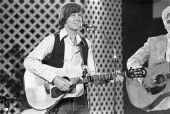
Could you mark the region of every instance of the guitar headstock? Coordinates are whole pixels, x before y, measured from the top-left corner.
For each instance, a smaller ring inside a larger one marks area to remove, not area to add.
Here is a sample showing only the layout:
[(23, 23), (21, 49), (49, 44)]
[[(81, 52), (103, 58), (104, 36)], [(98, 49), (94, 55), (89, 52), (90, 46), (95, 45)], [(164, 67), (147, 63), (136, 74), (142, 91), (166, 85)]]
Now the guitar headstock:
[(126, 76), (129, 78), (145, 78), (147, 73), (146, 69), (143, 67), (141, 68), (137, 68), (133, 69), (135, 68), (131, 68), (126, 72)]

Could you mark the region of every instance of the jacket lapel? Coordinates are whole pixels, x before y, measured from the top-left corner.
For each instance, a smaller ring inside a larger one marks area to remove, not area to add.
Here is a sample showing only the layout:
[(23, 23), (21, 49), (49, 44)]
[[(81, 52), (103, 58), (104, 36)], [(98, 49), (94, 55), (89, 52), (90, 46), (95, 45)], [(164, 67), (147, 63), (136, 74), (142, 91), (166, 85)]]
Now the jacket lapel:
[(167, 43), (166, 45), (167, 41), (166, 43), (167, 39), (165, 34), (163, 37), (165, 38), (160, 38), (160, 39), (157, 45), (158, 53), (158, 57), (161, 61), (161, 59), (165, 59), (166, 51), (166, 47)]

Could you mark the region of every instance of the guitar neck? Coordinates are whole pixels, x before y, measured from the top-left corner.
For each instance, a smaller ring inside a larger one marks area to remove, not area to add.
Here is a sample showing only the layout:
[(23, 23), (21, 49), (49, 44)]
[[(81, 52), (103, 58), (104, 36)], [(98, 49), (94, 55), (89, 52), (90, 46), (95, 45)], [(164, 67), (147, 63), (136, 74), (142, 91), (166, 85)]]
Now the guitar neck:
[[(73, 78), (71, 79), (76, 80), (80, 79), (81, 80), (80, 83), (84, 83), (93, 82), (101, 81), (105, 81), (108, 80), (106, 81), (113, 80), (116, 78), (116, 74), (114, 72), (112, 73), (107, 73), (99, 74), (95, 75), (97, 74), (93, 75), (90, 75), (86, 76), (83, 78), (79, 77)], [(124, 75), (123, 73), (122, 75)]]
[(84, 78), (83, 79), (83, 83), (92, 82), (100, 81), (109, 80), (113, 80), (114, 79), (114, 75), (116, 74), (113, 73), (107, 73), (103, 74), (100, 74), (87, 76)]

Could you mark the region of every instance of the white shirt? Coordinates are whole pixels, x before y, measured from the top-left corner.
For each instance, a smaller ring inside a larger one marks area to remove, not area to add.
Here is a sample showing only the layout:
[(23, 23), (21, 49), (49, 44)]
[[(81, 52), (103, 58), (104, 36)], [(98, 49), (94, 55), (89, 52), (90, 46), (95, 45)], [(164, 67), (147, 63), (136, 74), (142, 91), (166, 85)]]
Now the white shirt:
[(167, 62), (170, 62), (170, 35), (167, 35), (167, 45), (166, 58)]
[[(54, 76), (63, 76), (74, 77), (78, 77), (82, 76), (83, 69), (82, 68), (82, 59), (80, 55), (79, 49), (78, 49), (76, 45), (75, 47), (69, 37), (64, 38), (65, 45), (64, 62), (63, 68), (55, 68), (45, 64), (42, 64), (41, 60), (43, 60), (46, 56), (52, 52), (55, 40), (54, 34), (51, 34), (42, 40), (39, 44), (27, 57), (24, 62), (24, 65), (26, 69), (27, 70), (41, 77), (42, 77), (50, 82), (56, 77)], [(91, 43), (90, 41), (86, 39), (89, 49), (88, 48), (88, 53), (87, 68), (89, 72), (94, 74), (95, 72), (95, 66), (93, 57), (92, 52)], [(62, 29), (60, 32), (60, 41), (64, 36), (68, 35), (65, 29)], [(81, 39), (79, 35), (77, 34), (76, 38), (77, 40), (77, 44), (80, 43)]]
[[(155, 107), (151, 110), (147, 110), (149, 111), (164, 110), (169, 109), (170, 107), (170, 97), (167, 97), (165, 98)], [(127, 66), (128, 70), (130, 67), (135, 68), (140, 68), (141, 67), (141, 63), (137, 61), (136, 63), (133, 59), (132, 61), (128, 61)], [(169, 38), (167, 33), (167, 45), (166, 56), (166, 60), (170, 62), (170, 36)], [(137, 79), (142, 85), (142, 80), (144, 79), (141, 78), (137, 78)]]

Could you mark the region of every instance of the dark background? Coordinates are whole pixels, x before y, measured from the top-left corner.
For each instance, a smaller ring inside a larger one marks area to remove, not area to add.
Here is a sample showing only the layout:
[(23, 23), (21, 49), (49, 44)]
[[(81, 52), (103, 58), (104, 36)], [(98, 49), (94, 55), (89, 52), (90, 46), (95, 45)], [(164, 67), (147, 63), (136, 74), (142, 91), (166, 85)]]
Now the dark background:
[[(141, 47), (146, 42), (148, 37), (162, 34), (166, 34), (166, 30), (164, 28), (163, 23), (161, 17), (159, 18), (153, 18), (152, 14), (153, 6), (153, 1), (151, 0), (123, 0), (122, 9), (123, 10), (122, 15), (122, 25), (123, 49), (123, 70), (126, 70), (126, 63), (128, 58), (137, 51), (137, 49)], [(170, 114), (170, 110), (164, 111), (160, 111), (148, 112), (148, 113), (139, 109), (134, 107), (130, 102), (128, 98), (125, 86), (125, 81), (124, 83), (124, 88), (123, 86), (124, 96), (124, 110), (125, 114)]]

